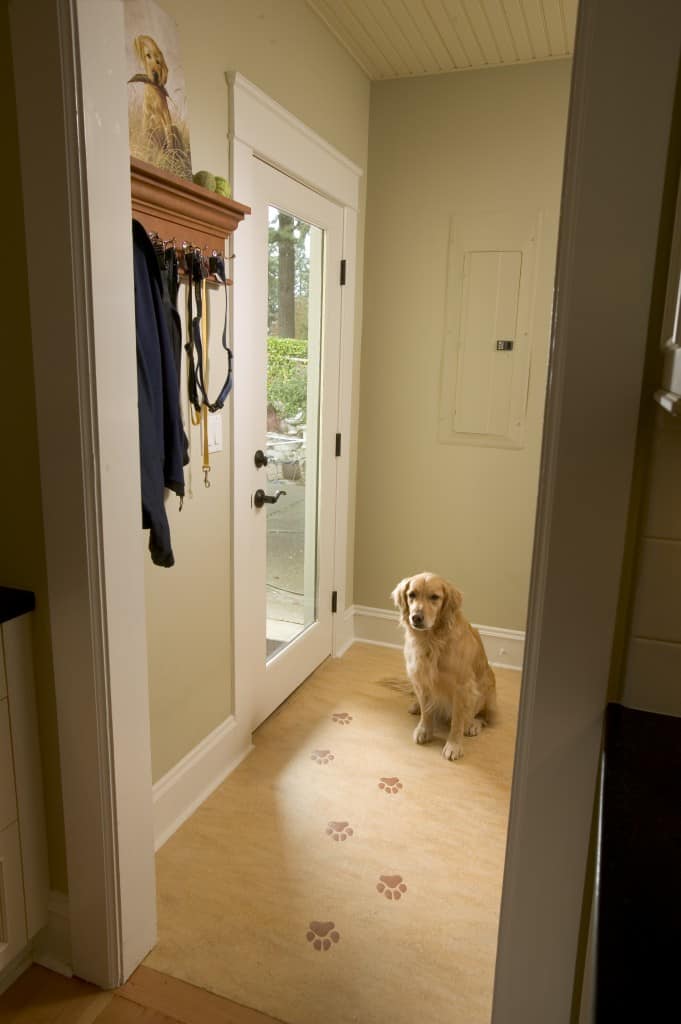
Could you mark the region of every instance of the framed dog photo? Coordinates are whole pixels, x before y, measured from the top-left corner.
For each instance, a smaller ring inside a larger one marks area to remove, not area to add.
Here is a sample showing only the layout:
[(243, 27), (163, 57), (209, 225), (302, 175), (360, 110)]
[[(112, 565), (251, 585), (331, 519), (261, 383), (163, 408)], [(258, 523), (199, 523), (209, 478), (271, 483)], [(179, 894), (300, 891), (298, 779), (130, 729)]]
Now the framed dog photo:
[(190, 181), (192, 176), (189, 127), (183, 70), (181, 62), (178, 31), (174, 20), (152, 0), (124, 0), (126, 37), (129, 129), (130, 155)]

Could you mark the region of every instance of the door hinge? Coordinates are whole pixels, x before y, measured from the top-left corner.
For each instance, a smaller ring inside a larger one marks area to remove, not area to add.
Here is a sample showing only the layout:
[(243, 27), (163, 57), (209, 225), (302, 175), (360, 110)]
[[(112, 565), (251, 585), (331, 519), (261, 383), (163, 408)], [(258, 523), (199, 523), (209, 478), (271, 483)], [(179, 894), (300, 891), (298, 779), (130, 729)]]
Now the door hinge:
[(337, 613), (337, 609), (338, 591), (332, 591), (331, 610), (333, 614)]
[(343, 286), (346, 284), (346, 277), (347, 263), (346, 259), (341, 259), (340, 264), (340, 285)]
[(336, 433), (335, 438), (335, 456), (338, 457), (341, 455), (341, 433)]

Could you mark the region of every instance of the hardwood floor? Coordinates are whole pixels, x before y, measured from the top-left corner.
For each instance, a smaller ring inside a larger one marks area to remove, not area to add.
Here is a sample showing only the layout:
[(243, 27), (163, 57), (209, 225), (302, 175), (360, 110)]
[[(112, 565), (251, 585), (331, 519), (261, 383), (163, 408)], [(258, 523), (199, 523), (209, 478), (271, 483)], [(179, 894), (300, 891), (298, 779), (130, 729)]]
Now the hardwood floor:
[[(172, 837), (158, 854), (159, 943), (122, 988), (109, 993), (34, 965), (0, 998), (0, 1024), (281, 1024), (282, 1020), (304, 1024), (359, 1022), (363, 1024), (408, 1024), (454, 1020), (480, 1024), (489, 1021), (519, 689), (519, 673), (498, 669), (499, 722), (467, 742), (464, 760), (453, 765), (442, 760), (438, 741), (426, 746), (412, 744), (407, 697), (389, 685), (402, 671), (401, 652), (356, 645), (340, 660), (329, 660), (258, 730), (255, 751)], [(315, 934), (323, 936), (340, 921), (334, 942), (312, 944)], [(386, 883), (394, 887), (405, 878), (396, 896), (383, 898)], [(347, 842), (329, 840), (342, 824)]]
[[(448, 727), (438, 722), (438, 738), (426, 746), (412, 743), (413, 719), (408, 715), (409, 697), (390, 684), (405, 671), (401, 651), (355, 643), (341, 659), (327, 659), (256, 732), (253, 751), (157, 852), (158, 940), (145, 965), (293, 1024), (440, 1024), (441, 1020), (489, 1024), (520, 684), (519, 672), (497, 668), (499, 715), (493, 727), (464, 740), (464, 759), (451, 764), (441, 754)], [(387, 879), (396, 891), (385, 894)]]
[(136, 971), (125, 986), (113, 992), (105, 992), (75, 978), (68, 979), (34, 964), (0, 998), (0, 1024), (281, 1024), (273, 1018), (143, 966)]

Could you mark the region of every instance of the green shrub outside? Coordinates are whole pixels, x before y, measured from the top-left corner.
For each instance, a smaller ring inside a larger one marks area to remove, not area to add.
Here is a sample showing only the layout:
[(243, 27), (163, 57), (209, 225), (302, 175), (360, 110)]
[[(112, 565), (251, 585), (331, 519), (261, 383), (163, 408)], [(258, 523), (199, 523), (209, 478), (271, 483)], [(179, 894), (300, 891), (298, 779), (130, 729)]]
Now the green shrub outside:
[(282, 418), (290, 418), (302, 410), (306, 412), (307, 390), (307, 368), (308, 344), (306, 340), (272, 337), (268, 337), (267, 400)]

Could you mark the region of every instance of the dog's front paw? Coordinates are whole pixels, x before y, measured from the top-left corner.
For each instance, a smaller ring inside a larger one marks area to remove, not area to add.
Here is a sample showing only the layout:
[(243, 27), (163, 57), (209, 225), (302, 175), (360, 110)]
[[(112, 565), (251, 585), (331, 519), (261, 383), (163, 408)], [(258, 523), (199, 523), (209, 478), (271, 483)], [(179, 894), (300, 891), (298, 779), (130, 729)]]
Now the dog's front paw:
[(412, 715), (416, 715), (420, 714), (420, 707), (419, 702), (415, 700), (410, 705), (408, 709), (408, 713)]
[(413, 733), (413, 739), (416, 744), (426, 744), (430, 741), (432, 737), (430, 732), (423, 724), (419, 723)]
[(453, 743), (448, 740), (443, 748), (442, 755), (446, 760), (457, 760), (463, 756), (463, 746), (459, 743)]
[(481, 718), (475, 718), (464, 728), (464, 736), (477, 736), (482, 730), (486, 723)]

